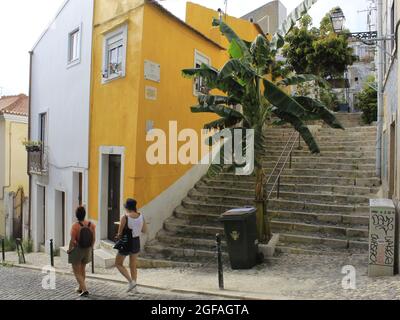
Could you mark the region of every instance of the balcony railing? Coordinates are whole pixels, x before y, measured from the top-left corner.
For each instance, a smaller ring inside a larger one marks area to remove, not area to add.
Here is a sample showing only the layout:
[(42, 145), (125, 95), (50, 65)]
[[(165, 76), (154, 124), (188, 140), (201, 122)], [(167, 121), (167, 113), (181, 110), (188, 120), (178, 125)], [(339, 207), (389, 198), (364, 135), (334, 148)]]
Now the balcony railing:
[(48, 153), (46, 148), (42, 147), (38, 150), (28, 151), (29, 167), (29, 171), (31, 174), (42, 175), (47, 175), (48, 173)]

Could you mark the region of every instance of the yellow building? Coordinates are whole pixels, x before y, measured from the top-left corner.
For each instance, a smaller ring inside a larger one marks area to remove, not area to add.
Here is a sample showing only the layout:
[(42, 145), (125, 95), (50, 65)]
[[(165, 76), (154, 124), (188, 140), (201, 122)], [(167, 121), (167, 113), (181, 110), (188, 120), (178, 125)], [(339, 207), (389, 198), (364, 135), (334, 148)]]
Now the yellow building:
[(23, 221), (23, 214), (28, 208), (23, 208), (24, 196), (29, 194), (29, 181), (27, 173), (27, 161), (26, 150), (22, 143), (28, 136), (28, 97), (24, 95), (17, 96), (8, 96), (0, 98), (0, 236), (5, 236), (17, 238), (22, 238), (25, 233), (24, 224), (28, 224), (28, 221)]
[[(115, 223), (122, 213), (124, 199), (131, 197), (137, 199), (140, 210), (144, 213), (149, 224), (151, 239), (161, 228), (164, 220), (172, 214), (174, 209), (206, 171), (207, 165), (178, 164), (173, 154), (168, 160), (168, 164), (150, 164), (146, 158), (146, 152), (152, 142), (146, 140), (147, 132), (152, 129), (161, 129), (172, 137), (176, 136), (173, 132), (191, 128), (200, 134), (204, 124), (215, 119), (212, 115), (193, 115), (189, 107), (197, 104), (199, 82), (183, 78), (181, 71), (205, 63), (217, 68), (221, 68), (227, 59), (226, 47), (227, 43), (221, 36), (218, 29), (211, 26), (212, 18), (219, 18), (218, 12), (190, 3), (187, 7), (187, 22), (182, 21), (157, 3), (140, 0), (117, 1), (111, 0), (95, 0), (93, 42), (90, 135), (89, 203), (88, 208), (92, 219), (98, 221), (98, 239), (113, 239), (115, 232)], [(244, 20), (228, 17), (223, 17), (246, 40), (252, 40), (262, 31), (257, 25)], [(167, 152), (179, 148), (184, 142), (173, 139), (167, 143)], [(176, 121), (176, 127), (170, 125), (170, 121)]]

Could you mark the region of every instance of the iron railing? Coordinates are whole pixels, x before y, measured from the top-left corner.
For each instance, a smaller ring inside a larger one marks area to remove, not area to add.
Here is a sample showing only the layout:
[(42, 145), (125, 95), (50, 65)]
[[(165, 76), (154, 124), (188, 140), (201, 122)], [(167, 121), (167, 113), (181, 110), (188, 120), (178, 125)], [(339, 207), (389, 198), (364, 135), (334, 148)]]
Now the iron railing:
[[(266, 198), (265, 203), (265, 214), (267, 214), (268, 203), (272, 196), (272, 195), (277, 187), (276, 194), (278, 200), (280, 196), (281, 176), (285, 169), (287, 164), (289, 163), (289, 168), (292, 169), (293, 151), (297, 142), (298, 144), (298, 149), (301, 150), (301, 137), (298, 133), (298, 140), (296, 137), (296, 131), (293, 131), (288, 140), (281, 154), (269, 176), (266, 183), (265, 182), (265, 187), (264, 191), (268, 192)], [(268, 186), (273, 182), (272, 187), (268, 190)], [(279, 171), (276, 175), (276, 173), (279, 169)], [(275, 180), (272, 179), (275, 177)]]
[(48, 173), (48, 153), (46, 148), (36, 151), (32, 151), (28, 152), (29, 166), (29, 171), (31, 174), (42, 175), (47, 175)]

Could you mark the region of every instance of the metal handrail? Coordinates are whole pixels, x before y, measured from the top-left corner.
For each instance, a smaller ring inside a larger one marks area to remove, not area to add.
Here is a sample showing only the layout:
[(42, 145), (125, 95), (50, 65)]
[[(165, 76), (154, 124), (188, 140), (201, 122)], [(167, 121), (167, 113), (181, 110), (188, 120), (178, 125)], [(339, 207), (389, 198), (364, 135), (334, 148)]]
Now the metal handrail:
[[(275, 166), (271, 172), (265, 185), (268, 185), (270, 181), (271, 177), (272, 179), (272, 174), (274, 173), (278, 166), (282, 158), (285, 153), (288, 146), (293, 137), (296, 133), (296, 131), (293, 131), (292, 135), (289, 138), (278, 160), (277, 161)], [(265, 173), (264, 176), (266, 176)]]
[[(296, 143), (296, 140), (294, 140), (287, 155), (285, 160), (273, 185), (266, 199), (266, 205), (270, 199), (272, 194), (273, 194), (275, 188), (278, 184), (277, 194), (277, 198), (279, 199), (280, 191), (280, 182), (281, 176), (289, 160), (290, 160), (290, 169), (292, 166), (292, 155), (294, 147)], [(296, 132), (295, 130), (288, 140), (285, 147), (283, 152), (282, 152), (281, 156), (278, 160), (265, 185), (266, 189), (267, 189), (269, 183), (274, 175), (276, 169), (280, 163), (283, 156), (288, 146), (292, 140), (293, 136), (295, 136)], [(301, 146), (301, 138), (300, 134), (298, 135), (299, 139), (298, 138), (299, 145), (298, 147), (300, 150)]]

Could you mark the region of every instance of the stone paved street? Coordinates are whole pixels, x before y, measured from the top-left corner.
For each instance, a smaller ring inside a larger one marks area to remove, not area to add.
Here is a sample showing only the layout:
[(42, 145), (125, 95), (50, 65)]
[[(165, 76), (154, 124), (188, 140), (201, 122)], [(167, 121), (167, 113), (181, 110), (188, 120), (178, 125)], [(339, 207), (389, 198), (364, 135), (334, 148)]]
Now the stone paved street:
[[(400, 276), (376, 278), (367, 277), (367, 268), (368, 258), (366, 254), (358, 255), (340, 255), (336, 256), (320, 255), (313, 256), (309, 255), (282, 254), (251, 270), (231, 270), (227, 265), (224, 272), (225, 282), (225, 291), (218, 290), (217, 269), (189, 268), (179, 268), (139, 269), (139, 285), (162, 288), (168, 291), (155, 292), (156, 295), (168, 294), (174, 289), (202, 292), (208, 295), (212, 295), (211, 300), (216, 299), (215, 295), (222, 294), (236, 298), (277, 299), (317, 299), (330, 300), (343, 299), (348, 300), (373, 299), (400, 300)], [(108, 295), (101, 293), (103, 289), (114, 290), (110, 297), (126, 297), (123, 293), (124, 285), (120, 285), (109, 282), (102, 286), (96, 286), (97, 282), (88, 281), (96, 295)], [(356, 290), (345, 290), (342, 286), (342, 281), (345, 276), (342, 272), (342, 268), (349, 265), (354, 266), (356, 273)], [(48, 265), (49, 261), (48, 255), (41, 253), (27, 255), (27, 266), (42, 267)], [(118, 281), (123, 280), (115, 268), (107, 269), (96, 268), (96, 275)], [(69, 291), (75, 287), (74, 279), (66, 277), (67, 280), (60, 280), (70, 289), (66, 291), (69, 298), (77, 298)], [(70, 266), (63, 264), (57, 256), (55, 261), (56, 269), (65, 272), (70, 271)], [(12, 253), (7, 253), (7, 260), (11, 263), (17, 263), (17, 256)], [(13, 282), (4, 282), (0, 274), (0, 283), (13, 287)], [(34, 278), (35, 285), (40, 286), (41, 274), (36, 274), (40, 281)], [(4, 289), (4, 285), (0, 285), (0, 295)], [(90, 266), (88, 266), (88, 275), (90, 275)], [(143, 292), (147, 293), (147, 289), (142, 288)], [(153, 291), (149, 291), (150, 296)], [(146, 295), (142, 298), (146, 299)]]
[(82, 299), (97, 300), (204, 300), (217, 299), (214, 297), (208, 297), (203, 295), (173, 294), (167, 291), (139, 288), (139, 294), (129, 295), (125, 292), (126, 286), (122, 284), (118, 284), (99, 280), (88, 280), (88, 287), (91, 293), (90, 298), (80, 298), (74, 291), (77, 286), (75, 280), (72, 276), (68, 276), (56, 275), (56, 290), (44, 290), (42, 287), (42, 280), (45, 275), (40, 272), (17, 268), (5, 267), (0, 267), (0, 300), (78, 300)]

